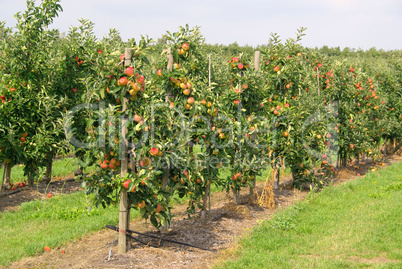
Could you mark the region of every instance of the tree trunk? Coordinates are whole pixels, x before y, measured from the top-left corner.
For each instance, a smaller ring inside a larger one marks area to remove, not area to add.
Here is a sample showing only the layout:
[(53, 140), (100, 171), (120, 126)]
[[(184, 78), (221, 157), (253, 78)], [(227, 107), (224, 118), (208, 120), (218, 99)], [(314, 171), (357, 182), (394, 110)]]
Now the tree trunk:
[[(165, 170), (165, 172), (162, 179), (162, 189), (166, 190), (168, 182), (169, 182), (169, 178), (170, 170), (168, 166)], [(169, 231), (169, 227), (168, 222), (165, 222), (164, 225), (159, 228), (160, 232), (163, 234), (167, 234)]]
[(280, 168), (276, 167), (275, 166), (274, 175), (274, 188), (275, 190), (279, 189), (280, 172)]
[(29, 187), (33, 187), (34, 185), (34, 174), (33, 172), (29, 174), (28, 177), (28, 185)]
[(46, 168), (46, 172), (44, 178), (43, 176), (43, 180), (47, 183), (49, 183), (51, 181), (52, 175), (52, 168), (53, 158), (50, 158), (48, 161)]
[(11, 178), (11, 163), (4, 163), (4, 167), (5, 179), (3, 183), (3, 184), (0, 185), (0, 191), (3, 187), (5, 188), (9, 187)]
[(83, 175), (83, 168), (79, 166), (78, 165), (78, 169), (75, 171), (74, 172), (74, 176), (78, 176)]
[(234, 204), (238, 204), (239, 192), (234, 190), (232, 190), (233, 194), (233, 200)]
[(210, 181), (208, 180), (205, 191), (203, 198), (203, 208), (201, 212), (201, 218), (206, 218), (208, 214), (209, 216), (210, 214), (210, 213), (207, 209), (208, 199), (210, 192)]

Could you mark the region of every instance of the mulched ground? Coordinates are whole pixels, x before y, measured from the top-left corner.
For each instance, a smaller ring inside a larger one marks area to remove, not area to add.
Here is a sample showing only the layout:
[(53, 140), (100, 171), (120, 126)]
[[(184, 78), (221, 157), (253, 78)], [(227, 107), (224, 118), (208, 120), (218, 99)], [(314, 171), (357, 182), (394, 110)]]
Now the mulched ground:
[[(248, 190), (244, 190), (241, 194), (245, 204), (235, 206), (225, 192), (216, 193), (212, 194), (212, 209), (209, 217), (203, 219), (196, 213), (190, 220), (185, 213), (185, 205), (176, 206), (173, 211), (175, 217), (172, 222), (171, 231), (168, 235), (162, 235), (166, 238), (191, 244), (212, 250), (208, 251), (167, 242), (162, 243), (158, 240), (142, 236), (137, 237), (150, 245), (144, 245), (135, 241), (131, 240), (131, 249), (125, 254), (118, 254), (117, 248), (118, 233), (109, 229), (102, 230), (58, 249), (32, 257), (25, 258), (12, 264), (9, 268), (194, 268), (211, 268), (216, 263), (235, 250), (238, 245), (238, 240), (248, 234), (254, 226), (267, 219), (279, 209), (287, 207), (304, 198), (308, 192), (291, 188), (289, 178), (284, 177), (280, 189), (274, 191), (275, 207), (270, 209), (256, 205), (248, 195)], [(357, 178), (358, 173), (363, 175), (373, 168), (381, 169), (392, 163), (402, 160), (400, 155), (388, 156), (383, 163), (374, 163), (370, 161), (350, 166), (339, 171), (334, 179), (335, 185)], [(16, 199), (20, 195), (19, 202), (30, 199), (43, 198), (45, 192), (42, 185), (38, 193), (34, 190), (24, 190), (20, 193), (0, 197), (0, 205), (3, 210), (3, 202)], [(157, 236), (161, 236), (159, 232), (143, 220), (135, 219), (129, 224), (132, 230)], [(61, 185), (65, 183), (63, 193), (79, 190), (81, 184), (70, 180), (62, 180), (50, 183), (53, 192), (60, 191)], [(4, 207), (8, 210), (15, 209), (19, 203), (15, 202)], [(261, 194), (265, 183), (259, 182), (256, 188)]]

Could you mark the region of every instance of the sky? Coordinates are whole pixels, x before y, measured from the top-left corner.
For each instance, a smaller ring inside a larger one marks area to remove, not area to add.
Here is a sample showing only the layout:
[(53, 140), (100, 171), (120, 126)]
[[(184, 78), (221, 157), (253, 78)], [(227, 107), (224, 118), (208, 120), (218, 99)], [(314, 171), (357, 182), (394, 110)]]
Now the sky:
[[(201, 32), (205, 38), (206, 43), (227, 45), (236, 42), (240, 45), (248, 45), (254, 47), (268, 43), (271, 33), (277, 33), (283, 40), (296, 37), (297, 30), (301, 27), (306, 27), (305, 35), (301, 41), (301, 45), (312, 48), (324, 46), (367, 50), (373, 47), (385, 50), (402, 50), (402, 0), (249, 0), (200, 0), (196, 1), (186, 0), (125, 0), (60, 0), (63, 10), (55, 20), (51, 28), (56, 28), (63, 32), (67, 32), (71, 26), (79, 26), (78, 20), (82, 18), (92, 21), (95, 25), (94, 32), (100, 38), (106, 35), (111, 27), (117, 29), (124, 41), (133, 38), (137, 40), (143, 35), (147, 35), (155, 40), (162, 37), (168, 31), (173, 32), (178, 31), (178, 27), (187, 25), (191, 27), (200, 26)], [(16, 12), (25, 10), (26, 0), (0, 0), (0, 21), (6, 21), (6, 25), (10, 27), (15, 26), (16, 20), (12, 17)]]

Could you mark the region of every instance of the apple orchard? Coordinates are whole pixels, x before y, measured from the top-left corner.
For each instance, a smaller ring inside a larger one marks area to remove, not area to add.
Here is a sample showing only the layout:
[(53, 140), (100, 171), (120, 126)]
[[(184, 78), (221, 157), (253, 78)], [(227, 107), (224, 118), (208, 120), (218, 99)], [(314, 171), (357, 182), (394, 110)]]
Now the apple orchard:
[[(108, 206), (127, 198), (127, 207), (136, 209), (157, 228), (168, 225), (172, 220), (171, 210), (173, 197), (186, 197), (188, 214), (206, 210), (211, 183), (230, 192), (236, 203), (240, 189), (248, 187), (252, 191), (256, 178), (269, 168), (275, 172), (271, 182), (277, 189), (279, 169), (290, 168), (294, 187), (301, 187), (305, 183), (320, 186), (335, 173), (338, 166), (346, 166), (349, 160), (363, 156), (377, 159), (381, 155), (380, 146), (388, 141), (399, 141), (401, 132), (401, 64), (395, 63), (395, 72), (379, 71), (369, 66), (353, 66), (346, 61), (335, 61), (299, 44), (305, 28), (298, 30), (296, 38), (282, 42), (273, 34), (268, 44), (252, 55), (242, 53), (228, 58), (223, 54), (207, 52), (204, 38), (198, 28), (179, 27), (177, 32), (165, 34), (166, 41), (160, 54), (154, 54), (153, 39), (121, 41), (116, 30), (111, 30), (109, 36), (99, 39), (93, 34), (93, 23), (82, 19), (80, 27), (72, 27), (63, 39), (56, 30), (48, 30), (53, 18), (62, 10), (57, 0), (46, 0), (36, 9), (33, 1), (28, 1), (27, 12), (17, 14), (17, 23), (15, 32), (1, 24), (0, 71), (1, 75), (0, 160), (6, 164), (8, 178), (13, 165), (23, 163), (31, 187), (38, 179), (38, 168), (51, 166), (52, 159), (59, 154), (73, 151), (82, 170), (94, 164), (98, 167), (93, 174), (83, 174), (82, 180), (86, 193), (94, 194), (96, 206)], [(230, 169), (230, 176), (221, 176), (222, 169)]]

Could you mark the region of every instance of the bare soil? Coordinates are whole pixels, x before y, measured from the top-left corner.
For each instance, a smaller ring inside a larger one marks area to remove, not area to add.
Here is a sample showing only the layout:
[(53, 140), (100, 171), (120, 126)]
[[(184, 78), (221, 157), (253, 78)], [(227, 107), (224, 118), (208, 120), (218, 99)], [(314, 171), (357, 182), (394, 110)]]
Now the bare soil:
[[(12, 264), (9, 268), (195, 268), (210, 268), (237, 247), (239, 239), (247, 235), (253, 227), (262, 221), (270, 218), (278, 209), (285, 208), (303, 199), (309, 191), (301, 191), (290, 187), (290, 178), (284, 177), (279, 189), (274, 191), (275, 207), (270, 209), (256, 205), (248, 194), (248, 190), (242, 191), (241, 196), (244, 203), (237, 205), (233, 204), (229, 196), (224, 191), (212, 194), (212, 209), (208, 218), (201, 218), (199, 214), (195, 214), (190, 220), (185, 212), (185, 205), (177, 205), (172, 212), (176, 215), (173, 219), (170, 234), (162, 235), (148, 223), (140, 219), (134, 219), (130, 224), (131, 229), (140, 232), (182, 242), (209, 249), (210, 251), (158, 240), (143, 236), (133, 235), (149, 245), (145, 245), (130, 239), (130, 250), (125, 254), (119, 254), (117, 250), (118, 233), (109, 229), (105, 229), (86, 237), (67, 244), (61, 248), (32, 257), (28, 257)], [(374, 163), (370, 160), (341, 169), (335, 176), (334, 181), (337, 184), (357, 178), (358, 174), (363, 175), (372, 169), (381, 169), (387, 165), (402, 160), (400, 155), (387, 156), (386, 161), (379, 163)], [(14, 194), (10, 197), (0, 194), (0, 204), (3, 211), (17, 209), (18, 201), (13, 202), (7, 201), (17, 199), (21, 202), (43, 196), (43, 192), (30, 189)], [(79, 183), (67, 180), (62, 193), (79, 190)], [(259, 182), (256, 188), (257, 192), (261, 193), (264, 187), (264, 182)], [(50, 186), (54, 187), (53, 191), (59, 191), (60, 184), (52, 182)]]

